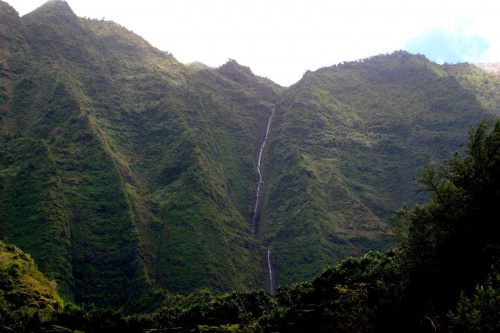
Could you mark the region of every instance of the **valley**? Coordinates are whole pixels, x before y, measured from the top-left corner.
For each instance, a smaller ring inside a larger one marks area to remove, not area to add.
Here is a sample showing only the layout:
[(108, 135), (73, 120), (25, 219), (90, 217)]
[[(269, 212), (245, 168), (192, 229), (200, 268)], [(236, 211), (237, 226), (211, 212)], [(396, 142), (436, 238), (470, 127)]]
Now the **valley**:
[(142, 38), (114, 22), (77, 17), (65, 1), (53, 0), (21, 18), (8, 3), (0, 0), (0, 235), (5, 242), (11, 243), (30, 255), (48, 280), (57, 281), (57, 291), (65, 302), (119, 306), (139, 312), (158, 308), (166, 295), (185, 295), (206, 290), (216, 293), (267, 289), (274, 293), (281, 287), (312, 279), (347, 258), (363, 256), (370, 251), (386, 251), (395, 245), (394, 232), (388, 220), (404, 203), (410, 207), (430, 200), (417, 181), (426, 165), (439, 165), (467, 142), (469, 127), (500, 116), (500, 77), (473, 64), (439, 65), (422, 56), (400, 51), (309, 71), (291, 87), (281, 87), (268, 79), (254, 75), (250, 69), (231, 59), (217, 69), (198, 63), (183, 65), (172, 54), (157, 49)]

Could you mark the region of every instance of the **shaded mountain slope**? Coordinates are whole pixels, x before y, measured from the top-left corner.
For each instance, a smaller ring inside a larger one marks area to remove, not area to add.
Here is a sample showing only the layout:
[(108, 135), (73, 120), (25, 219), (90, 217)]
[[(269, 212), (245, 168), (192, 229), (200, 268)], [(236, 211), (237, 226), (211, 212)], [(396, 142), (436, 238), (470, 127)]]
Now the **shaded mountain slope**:
[[(231, 160), (253, 151), (252, 143), (258, 139), (259, 119), (277, 97), (278, 86), (249, 74), (250, 82), (237, 83), (228, 76), (211, 69), (204, 74), (193, 72), (166, 53), (156, 50), (140, 38), (114, 23), (77, 18), (64, 1), (51, 1), (23, 18), (20, 27), (26, 31), (25, 74), (18, 78), (10, 77), (5, 86), (13, 86), (12, 105), (6, 112), (2, 153), (2, 233), (34, 256), (44, 272), (60, 282), (59, 289), (66, 298), (120, 305), (137, 295), (145, 294), (147, 286), (162, 286), (173, 292), (188, 292), (198, 288), (210, 287), (221, 290), (242, 289), (264, 285), (258, 273), (264, 266), (258, 246), (250, 235), (250, 227), (245, 218), (249, 210), (240, 212), (233, 203), (233, 196), (243, 211), (246, 200), (252, 201), (250, 182), (233, 169)], [(236, 124), (248, 126), (241, 144), (238, 140), (217, 146), (217, 142)], [(249, 170), (253, 167), (251, 158), (244, 162)], [(41, 179), (30, 186), (26, 183), (30, 179)], [(5, 42), (7, 48), (12, 48), (10, 40)], [(21, 203), (15, 199), (27, 195)], [(21, 159), (29, 151), (34, 154)], [(51, 247), (45, 245), (56, 238)], [(211, 77), (205, 83), (203, 75)], [(248, 90), (245, 85), (256, 85)]]
[[(115, 162), (105, 145), (105, 140), (91, 115), (93, 105), (85, 96), (78, 74), (99, 69), (99, 58), (92, 39), (84, 37), (88, 32), (65, 2), (52, 1), (22, 19), (27, 32), (30, 49), (26, 56), (26, 70), (22, 78), (15, 83), (11, 107), (7, 115), (12, 121), (8, 132), (15, 134), (5, 138), (3, 151), (13, 151), (12, 156), (2, 154), (2, 164), (10, 167), (3, 180), (4, 188), (2, 218), (2, 228), (12, 241), (32, 254), (48, 277), (58, 280), (60, 293), (67, 298), (79, 301), (101, 301), (106, 303), (123, 304), (137, 291), (144, 290), (146, 279), (145, 270), (138, 249), (139, 241), (129, 197)], [(78, 62), (69, 59), (83, 60)]]

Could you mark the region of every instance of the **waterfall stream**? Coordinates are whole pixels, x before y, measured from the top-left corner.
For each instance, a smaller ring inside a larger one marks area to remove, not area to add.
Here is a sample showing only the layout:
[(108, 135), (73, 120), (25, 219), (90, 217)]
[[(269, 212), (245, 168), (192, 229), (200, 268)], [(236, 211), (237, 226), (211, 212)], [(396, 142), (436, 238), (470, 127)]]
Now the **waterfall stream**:
[(258, 219), (259, 209), (261, 205), (263, 197), (264, 191), (264, 183), (261, 171), (260, 169), (261, 165), (263, 150), (266, 144), (271, 124), (272, 119), (274, 114), (274, 108), (273, 108), (267, 124), (266, 132), (264, 140), (261, 146), (257, 164), (257, 171), (259, 176), (259, 180), (257, 188), (256, 196), (253, 214), (252, 225), (252, 230), (253, 234), (257, 234), (258, 230)]
[(276, 282), (274, 278), (273, 280), (273, 273), (271, 259), (271, 252), (268, 248), (267, 261), (268, 265), (269, 281), (269, 288), (271, 293), (274, 294), (276, 291)]
[[(257, 170), (259, 177), (253, 213), (252, 226), (252, 231), (254, 235), (257, 235), (258, 231), (259, 213), (263, 200), (264, 193), (265, 189), (264, 188), (265, 186), (262, 174), (260, 169), (262, 160), (263, 151), (266, 144), (271, 124), (272, 119), (274, 115), (274, 108), (273, 108), (267, 124), (265, 136), (263, 142), (261, 146), (257, 163)], [(267, 257), (267, 267), (268, 275), (267, 279), (269, 280), (269, 289), (271, 293), (276, 293), (276, 280), (273, 276), (273, 271), (271, 257), (271, 252), (268, 248)]]

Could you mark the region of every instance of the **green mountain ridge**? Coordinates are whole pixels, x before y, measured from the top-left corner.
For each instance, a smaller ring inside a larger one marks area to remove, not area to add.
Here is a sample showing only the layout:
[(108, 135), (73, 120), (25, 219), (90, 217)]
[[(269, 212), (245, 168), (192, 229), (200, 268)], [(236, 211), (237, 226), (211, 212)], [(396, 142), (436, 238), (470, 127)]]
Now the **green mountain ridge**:
[[(470, 64), (437, 65), (420, 56), (397, 52), (307, 72), (297, 84), (285, 89), (232, 60), (217, 69), (198, 64), (187, 66), (116, 23), (77, 17), (65, 1), (55, 0), (20, 18), (5, 1), (0, 3), (0, 235), (33, 256), (46, 277), (57, 280), (59, 293), (67, 300), (142, 309), (156, 289), (185, 294), (208, 287), (218, 292), (264, 288), (267, 283), (266, 249), (272, 249), (274, 267), (281, 284), (309, 279), (348, 256), (390, 247), (394, 242), (385, 234), (387, 217), (404, 202), (412, 204), (423, 200), (411, 179), (420, 174), (422, 163), (439, 163), (465, 141), (467, 127), (500, 114), (500, 79)], [(252, 234), (251, 226), (257, 182), (257, 159), (272, 108), (274, 116), (262, 162), (266, 190), (257, 235)]]
[[(310, 273), (330, 264), (332, 259), (347, 255), (359, 256), (368, 249), (385, 249), (391, 242), (382, 231), (388, 229), (385, 218), (405, 202), (410, 205), (422, 201), (412, 180), (417, 177), (426, 163), (437, 163), (459, 147), (468, 126), (486, 117), (493, 117), (498, 109), (488, 108), (471, 92), (471, 88), (461, 84), (453, 74), (455, 67), (448, 68), (434, 64), (424, 58), (403, 52), (395, 53), (309, 72), (298, 83), (288, 89), (277, 108), (275, 126), (271, 132), (270, 153), (270, 182), (262, 227), (266, 243), (284, 256), (276, 260), (277, 270), (284, 275), (283, 282), (289, 283), (312, 278)], [(482, 72), (483, 79), (489, 76)], [(493, 99), (498, 100), (498, 92)]]

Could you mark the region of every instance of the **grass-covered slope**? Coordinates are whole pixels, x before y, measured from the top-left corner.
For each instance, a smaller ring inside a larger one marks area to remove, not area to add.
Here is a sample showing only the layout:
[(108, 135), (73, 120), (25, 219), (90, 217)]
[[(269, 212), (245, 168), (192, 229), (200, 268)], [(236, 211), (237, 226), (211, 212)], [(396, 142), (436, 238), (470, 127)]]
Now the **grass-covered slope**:
[[(132, 44), (133, 35), (112, 23), (93, 20), (85, 22), (106, 44), (106, 58), (127, 63), (128, 67), (118, 66), (112, 72), (127, 102), (122, 105), (128, 116), (112, 121), (113, 113), (97, 120), (104, 123), (104, 131), (113, 138), (112, 147), (129, 168), (129, 190), (133, 193), (140, 218), (150, 226), (142, 229), (150, 274), (160, 285), (177, 292), (188, 292), (194, 288), (210, 286), (220, 290), (249, 288), (264, 285), (263, 263), (259, 256), (260, 251), (252, 238), (244, 209), (253, 198), (253, 182), (241, 183), (241, 179), (252, 176), (250, 155), (260, 133), (252, 131), (262, 125), (259, 121), (277, 96), (277, 86), (267, 82), (261, 83), (259, 78), (250, 73), (250, 80), (256, 87), (245, 86), (213, 69), (191, 70), (177, 62), (172, 56), (147, 47), (145, 40), (140, 44)], [(237, 163), (248, 163), (246, 169), (241, 168)]]
[(201, 146), (206, 146), (207, 150), (215, 153), (214, 158), (222, 165), (229, 197), (244, 219), (250, 223), (258, 177), (256, 169), (258, 150), (263, 139), (268, 118), (274, 106), (279, 100), (280, 87), (266, 80), (253, 75), (249, 68), (239, 65), (235, 60), (231, 60), (216, 70), (203, 70), (195, 71), (192, 76), (192, 86), (199, 95), (199, 113), (198, 122), (192, 124), (198, 141)]
[[(47, 275), (58, 280), (62, 295), (70, 299), (120, 304), (145, 293), (147, 287), (163, 287), (172, 292), (189, 292), (196, 289), (208, 287), (218, 290), (242, 289), (264, 286), (264, 265), (260, 248), (251, 235), (248, 219), (256, 178), (253, 155), (260, 140), (265, 118), (278, 98), (279, 86), (255, 76), (247, 69), (233, 62), (220, 69), (192, 70), (176, 61), (170, 54), (157, 50), (139, 37), (115, 23), (77, 18), (64, 1), (51, 1), (19, 20), (15, 12), (9, 13), (19, 25), (19, 31), (13, 35), (24, 37), (21, 53), (23, 74), (6, 76), (5, 85), (9, 97), (3, 111), (2, 125), (4, 136), (0, 158), (2, 169), (2, 204), (0, 230), (13, 242), (33, 255)], [(14, 48), (10, 37), (1, 45), (8, 49)], [(244, 69), (245, 78), (234, 75)]]
[(41, 322), (46, 321), (51, 319), (51, 315), (57, 310), (61, 309), (63, 304), (56, 291), (57, 285), (56, 280), (49, 281), (37, 268), (35, 262), (31, 259), (30, 255), (25, 253), (13, 245), (0, 241), (0, 329), (4, 332), (31, 331)]
[[(306, 73), (300, 81), (288, 89), (276, 110), (276, 117), (271, 132), (265, 172), (269, 180), (262, 222), (262, 239), (273, 251), (281, 283), (303, 280), (320, 271), (325, 265), (334, 263), (348, 255), (359, 255), (369, 249), (380, 249), (390, 244), (390, 240), (382, 233), (393, 210), (404, 203), (413, 204), (421, 199), (413, 179), (418, 176), (423, 165), (439, 162), (456, 150), (465, 139), (468, 127), (499, 111), (490, 107), (495, 99), (491, 98), (488, 106), (476, 92), (463, 84), (464, 79), (453, 72), (465, 73), (459, 69), (436, 65), (424, 58), (403, 52), (397, 52), (390, 55), (378, 56), (358, 62), (347, 63)], [(462, 66), (467, 69), (473, 66)]]
[[(386, 217), (403, 202), (414, 203), (420, 198), (411, 179), (420, 173), (421, 165), (440, 161), (464, 141), (467, 126), (499, 111), (499, 78), (469, 65), (437, 66), (424, 58), (401, 52), (309, 72), (296, 84), (286, 90), (232, 60), (216, 69), (198, 64), (184, 66), (170, 54), (156, 49), (139, 36), (112, 22), (77, 18), (65, 1), (53, 0), (22, 18), (5, 2), (0, 3), (0, 235), (32, 255), (47, 278), (57, 280), (59, 293), (67, 300), (136, 307), (150, 291), (159, 287), (178, 294), (205, 288), (222, 291), (264, 287), (266, 282), (266, 251), (270, 247), (281, 284), (313, 277), (328, 264), (338, 263), (343, 257), (389, 246), (391, 240), (381, 232), (386, 228)], [(272, 108), (276, 109), (262, 163), (266, 191), (258, 236), (252, 235), (251, 226), (257, 181), (256, 163)]]
[[(55, 278), (60, 283), (62, 295), (70, 299), (122, 304), (145, 285), (146, 279), (140, 254), (138, 233), (134, 228), (134, 218), (128, 196), (117, 166), (105, 145), (105, 140), (90, 115), (91, 109), (80, 87), (78, 72), (94, 60), (97, 53), (91, 40), (81, 37), (88, 33), (64, 2), (53, 1), (48, 3), (29, 15), (23, 18), (29, 49), (25, 56), (25, 72), (13, 84), (12, 101), (7, 116), (10, 121), (7, 134), (4, 138), (1, 160), (4, 167), (1, 226), (2, 230), (11, 241), (33, 255), (49, 278)], [(76, 59), (70, 64), (68, 59)]]

